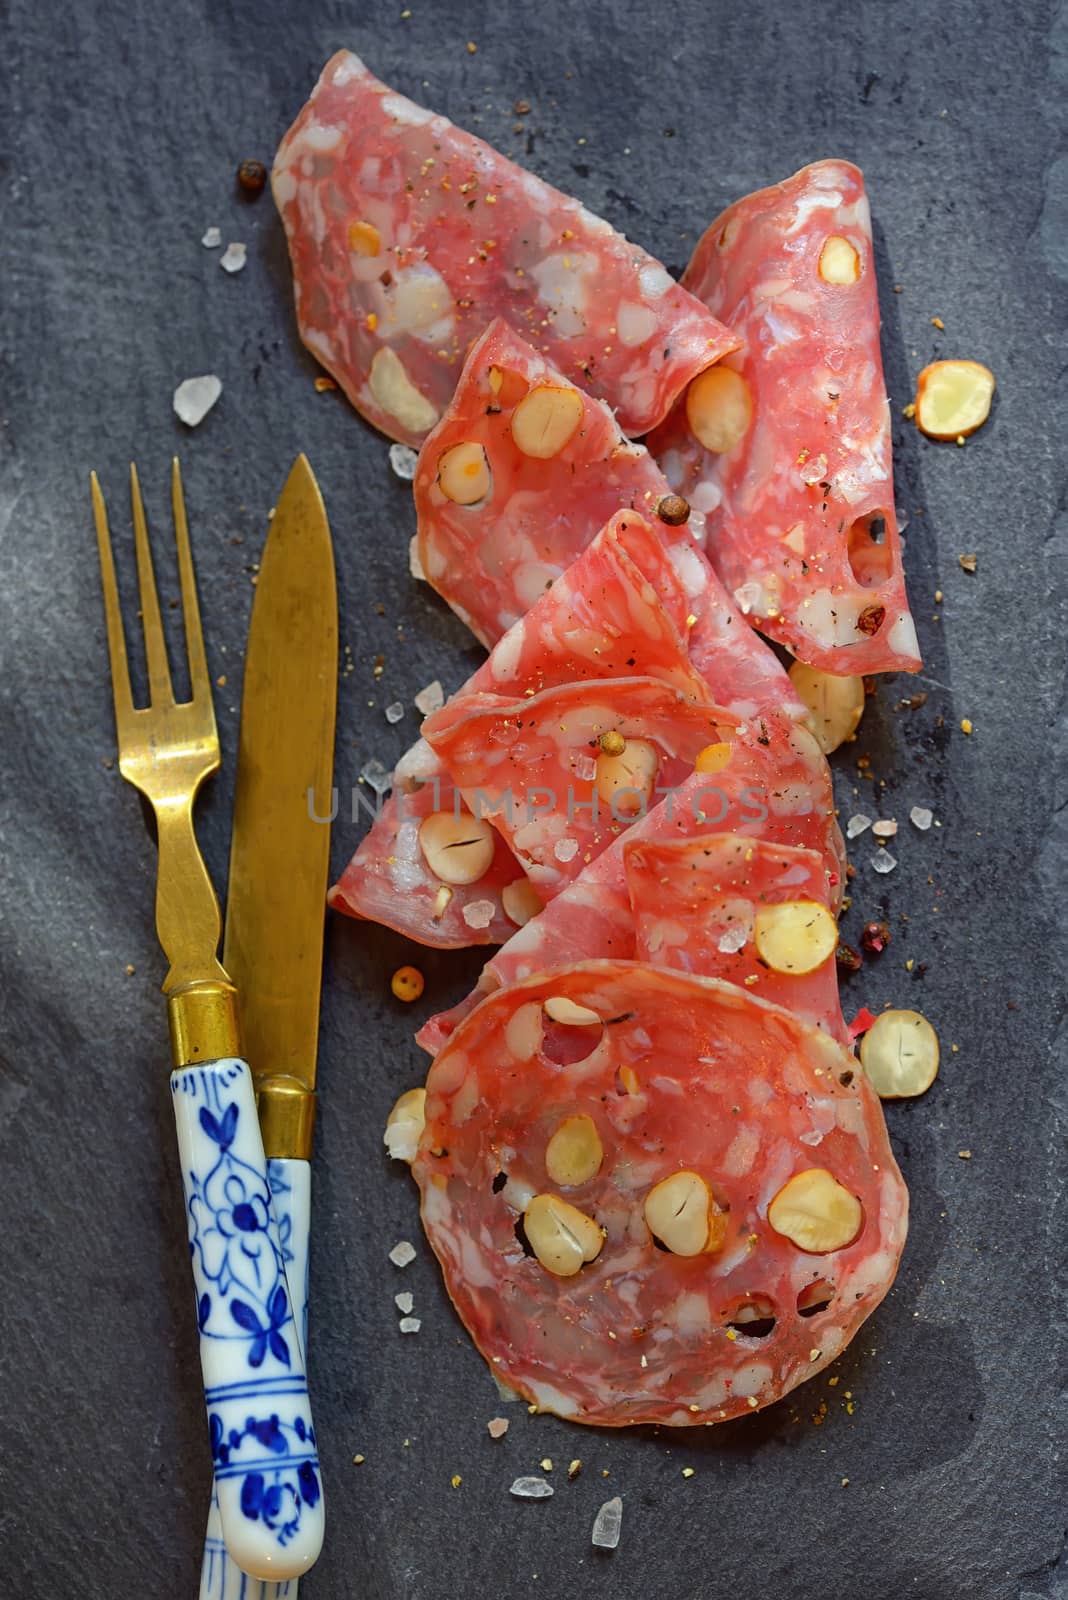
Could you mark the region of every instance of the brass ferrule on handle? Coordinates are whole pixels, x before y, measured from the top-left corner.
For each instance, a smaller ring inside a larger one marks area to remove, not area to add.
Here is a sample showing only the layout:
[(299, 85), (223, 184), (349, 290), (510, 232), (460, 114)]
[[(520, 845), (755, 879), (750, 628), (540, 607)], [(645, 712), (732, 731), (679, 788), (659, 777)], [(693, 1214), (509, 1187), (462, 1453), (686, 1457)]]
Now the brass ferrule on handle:
[(241, 1053), (237, 1015), (236, 992), (233, 986), (213, 978), (184, 985), (168, 994), (168, 1016), (172, 1058), (174, 1068), (239, 1057)]
[(297, 1078), (287, 1075), (254, 1075), (257, 1106), (265, 1153), (269, 1159), (311, 1159), (316, 1105), (316, 1092)]

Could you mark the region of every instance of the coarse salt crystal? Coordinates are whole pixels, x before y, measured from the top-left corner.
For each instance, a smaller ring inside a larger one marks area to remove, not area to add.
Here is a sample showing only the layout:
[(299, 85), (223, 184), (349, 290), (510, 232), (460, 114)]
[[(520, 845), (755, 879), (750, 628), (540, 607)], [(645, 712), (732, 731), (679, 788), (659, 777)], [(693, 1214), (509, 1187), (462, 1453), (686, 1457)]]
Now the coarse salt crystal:
[(718, 949), (720, 953), (729, 954), (737, 953), (745, 946), (747, 936), (745, 927), (740, 924), (725, 931), (718, 942)]
[(237, 273), (245, 267), (247, 258), (247, 245), (242, 242), (232, 242), (228, 244), (219, 262), (222, 269), (231, 274)]
[(222, 392), (222, 382), (214, 373), (184, 380), (174, 391), (173, 402), (174, 409), (180, 420), (191, 428), (197, 426), (217, 402)]
[(802, 482), (808, 486), (813, 486), (826, 478), (828, 463), (826, 455), (822, 453), (807, 461), (802, 467), (799, 474)]
[(510, 1486), (510, 1493), (517, 1498), (541, 1499), (551, 1497), (554, 1492), (553, 1487), (543, 1478), (531, 1476), (522, 1476), (515, 1479)]
[(594, 1547), (615, 1550), (620, 1543), (622, 1516), (622, 1497), (616, 1496), (604, 1503), (597, 1512), (592, 1528), (591, 1541)]
[(896, 867), (898, 861), (886, 851), (881, 851), (870, 861), (874, 870), (882, 875), (892, 872)]
[(931, 809), (925, 807), (915, 806), (910, 810), (910, 820), (919, 831), (926, 831), (930, 829), (933, 819), (933, 813)]
[(410, 447), (399, 443), (392, 443), (389, 448), (388, 455), (390, 466), (397, 477), (405, 481), (412, 481), (414, 478), (418, 456), (416, 451)]
[(873, 836), (882, 839), (893, 837), (898, 832), (898, 822), (893, 819), (881, 819), (874, 822), (872, 826)]
[(462, 909), (462, 918), (468, 926), (477, 929), (488, 927), (493, 919), (495, 911), (494, 902), (487, 900), (478, 900), (466, 904)]
[(558, 841), (554, 847), (554, 856), (560, 861), (565, 863), (572, 860), (578, 852), (579, 846), (577, 840), (565, 838)]
[(414, 695), (414, 706), (425, 716), (429, 716), (444, 705), (444, 694), (442, 686), (439, 680), (434, 680)]
[(487, 1430), (491, 1438), (495, 1440), (500, 1439), (508, 1431), (509, 1423), (508, 1419), (500, 1417), (496, 1417), (487, 1422)]
[(205, 248), (212, 249), (218, 248), (222, 242), (222, 237), (220, 228), (216, 226), (212, 226), (207, 228), (201, 239), (201, 243)]
[(397, 701), (387, 706), (384, 713), (388, 723), (395, 724), (402, 720), (405, 712), (405, 708), (401, 702)]
[(754, 608), (759, 607), (763, 594), (762, 586), (754, 580), (749, 580), (734, 591), (734, 598), (739, 608), (745, 616), (750, 614)]
[(416, 534), (411, 537), (409, 545), (409, 572), (412, 577), (421, 581), (425, 581), (426, 575), (420, 560), (418, 548), (418, 535)]
[(575, 777), (580, 781), (591, 782), (597, 777), (597, 764), (595, 758), (585, 752), (580, 752), (574, 759), (572, 764)]
[(401, 1318), (398, 1325), (399, 1331), (403, 1334), (417, 1334), (421, 1326), (421, 1319), (413, 1316), (406, 1316)]
[(871, 819), (864, 814), (858, 813), (848, 819), (846, 827), (846, 837), (852, 839), (867, 830), (872, 824)]
[(397, 1294), (394, 1296), (396, 1308), (404, 1315), (407, 1316), (412, 1312), (414, 1304), (414, 1295), (410, 1292), (406, 1291)]
[(364, 765), (359, 774), (360, 781), (365, 782), (377, 795), (382, 795), (388, 792), (392, 786), (392, 775), (377, 758), (371, 758)]
[(394, 1265), (401, 1268), (405, 1267), (416, 1258), (416, 1251), (410, 1241), (401, 1240), (389, 1251), (389, 1258)]

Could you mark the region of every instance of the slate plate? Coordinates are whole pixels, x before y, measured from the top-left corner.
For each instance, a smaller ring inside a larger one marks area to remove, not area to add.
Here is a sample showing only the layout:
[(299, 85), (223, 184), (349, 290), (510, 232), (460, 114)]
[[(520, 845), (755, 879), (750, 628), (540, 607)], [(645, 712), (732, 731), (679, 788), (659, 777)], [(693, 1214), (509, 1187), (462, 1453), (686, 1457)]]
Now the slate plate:
[[(411, 696), (434, 676), (456, 687), (478, 656), (450, 615), (406, 575), (411, 501), (388, 467), (385, 447), (334, 394), (318, 395), (293, 329), (284, 241), (268, 197), (247, 205), (232, 188), (237, 161), (271, 153), (332, 49), (349, 43), (384, 77), (528, 161), (679, 269), (702, 225), (728, 200), (829, 153), (859, 161), (873, 197), (909, 582), (926, 663), (920, 682), (881, 681), (859, 741), (838, 760), (841, 805), (899, 817), (896, 874), (876, 878), (863, 839), (847, 929), (888, 914), (895, 942), (850, 985), (845, 1006), (917, 1005), (938, 1025), (946, 1063), (931, 1094), (888, 1115), (913, 1198), (913, 1231), (895, 1291), (833, 1373), (766, 1414), (697, 1434), (587, 1432), (513, 1405), (507, 1440), (491, 1444), (484, 1422), (503, 1407), (446, 1301), (426, 1246), (404, 1274), (385, 1259), (397, 1238), (420, 1239), (413, 1188), (379, 1146), (386, 1109), (423, 1065), (387, 975), (409, 952), (397, 938), (335, 918), (329, 926), (315, 1201), (312, 1374), (328, 1489), (329, 1545), (301, 1592), (310, 1600), (613, 1595), (1033, 1600), (1065, 1595), (1056, 1376), (1063, 1353), (1064, 865), (1062, 674), (1065, 609), (1063, 417), (1052, 401), (1068, 264), (1065, 90), (1068, 30), (1046, 7), (890, 1), (878, 7), (587, 4), (485, 5), (195, 4), (107, 9), (10, 0), (4, 32), (4, 446), (0, 569), (0, 1054), (5, 1273), (0, 1489), (6, 1588), (22, 1600), (195, 1592), (209, 1476), (169, 1100), (159, 955), (150, 918), (154, 847), (117, 772), (86, 476), (96, 466), (119, 514), (127, 460), (136, 453), (157, 524), (165, 522), (167, 457), (182, 457), (227, 768), (204, 800), (199, 832), (217, 884), (224, 886), (243, 642), (266, 515), (299, 448), (311, 455), (333, 519), (349, 668), (341, 683), (338, 766), (343, 806), (368, 756), (390, 763), (416, 731)], [(899, 420), (917, 369), (938, 353), (984, 359), (1000, 382), (994, 419), (964, 450), (927, 444)], [(214, 369), (226, 385), (218, 409), (191, 435), (170, 412), (176, 382)], [(429, 953), (424, 1013), (461, 994), (478, 962)], [(607, 1559), (588, 1548), (593, 1512), (613, 1492), (625, 1499), (623, 1545)], [(247, 269), (230, 279), (198, 240), (209, 223), (250, 245)], [(506, 1485), (546, 1455), (554, 1460), (552, 1502), (518, 1505)], [(423, 1331), (401, 1338), (392, 1294), (413, 1290)], [(904, 819), (913, 803), (932, 805), (942, 826), (920, 836)], [(361, 829), (342, 820), (334, 837), (339, 870)], [(382, 709), (398, 697), (409, 709), (394, 729)]]

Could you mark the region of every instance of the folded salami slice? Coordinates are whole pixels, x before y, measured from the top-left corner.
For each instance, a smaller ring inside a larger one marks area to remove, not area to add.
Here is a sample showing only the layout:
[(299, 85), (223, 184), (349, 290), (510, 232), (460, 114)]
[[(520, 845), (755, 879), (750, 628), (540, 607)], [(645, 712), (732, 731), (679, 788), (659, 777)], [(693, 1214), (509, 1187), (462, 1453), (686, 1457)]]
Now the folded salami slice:
[[(659, 500), (670, 492), (663, 474), (644, 447), (626, 440), (610, 407), (575, 385), (546, 357), (497, 318), (471, 348), (447, 410), (421, 451), (414, 482), (420, 564), (427, 579), (489, 648), (571, 564), (615, 511), (626, 508), (654, 518)], [(694, 533), (703, 538), (703, 519), (694, 518)], [(686, 530), (677, 537), (689, 544)]]
[(417, 1042), (433, 1056), (463, 1018), (496, 987), (526, 978), (543, 969), (594, 957), (633, 958), (637, 951), (634, 915), (626, 887), (624, 841), (678, 841), (714, 831), (727, 831), (774, 844), (815, 851), (822, 861), (831, 905), (837, 911), (846, 877), (845, 849), (834, 814), (831, 773), (809, 730), (782, 719), (736, 728), (719, 761), (706, 758), (704, 764), (717, 770), (695, 772), (672, 796), (635, 823), (490, 958), (473, 993), (450, 1010), (432, 1016), (417, 1035)]
[(414, 1164), (426, 1232), (443, 1269), (450, 1298), (494, 1375), (540, 1408), (580, 1422), (609, 1426), (643, 1422), (683, 1426), (711, 1424), (771, 1404), (835, 1359), (884, 1296), (893, 1280), (906, 1235), (908, 1196), (888, 1141), (879, 1100), (854, 1061), (832, 1038), (729, 984), (635, 963), (596, 961), (554, 970), (494, 994), (470, 1016), (429, 1070), (425, 1125)]
[(455, 786), (436, 764), (423, 783), (406, 790), (398, 787), (382, 802), (371, 828), (336, 885), (329, 890), (327, 900), (332, 909), (384, 925), (422, 943), (447, 948), (503, 943), (542, 903), (533, 890), (503, 836), (471, 816)]
[(682, 622), (695, 668), (709, 680), (716, 702), (743, 716), (764, 707), (802, 714), (791, 685), (777, 658), (745, 625), (696, 542), (703, 538), (703, 518), (692, 515), (686, 523), (667, 521), (669, 485), (645, 448), (625, 440), (609, 407), (579, 389), (503, 322), (496, 321), (470, 351), (448, 411), (423, 447), (414, 479), (420, 562), (427, 579), (488, 647), (577, 559), (610, 515), (623, 505), (654, 521), (662, 546), (647, 544), (633, 558), (654, 586), (674, 603), (680, 586), (685, 596)]
[(623, 844), (625, 879), (634, 920), (636, 956), (643, 961), (752, 988), (761, 998), (787, 1008), (805, 1022), (822, 1028), (846, 1047), (850, 1044), (839, 1001), (835, 952), (838, 940), (826, 867), (820, 853), (729, 833), (700, 835), (684, 840), (625, 839)]
[[(686, 651), (687, 598), (653, 528), (633, 512), (616, 515), (576, 561), (495, 646), (488, 659), (449, 704), (453, 720), (481, 694), (505, 694), (510, 699), (586, 678), (641, 675), (654, 678), (694, 699), (707, 699), (706, 687), (689, 662)], [(394, 789), (328, 899), (333, 909), (386, 924), (422, 943), (444, 947), (503, 942), (541, 905), (538, 895), (521, 888), (524, 872), (501, 836), (486, 872), (466, 883), (442, 882), (419, 845), (419, 824), (432, 813), (465, 814), (466, 809), (443, 764), (423, 740), (402, 760), (394, 776)]]
[(444, 118), (416, 105), (377, 80), (354, 54), (341, 51), (328, 62), (310, 99), (280, 144), (272, 175), (273, 192), (289, 238), (300, 332), (307, 346), (336, 377), (356, 409), (391, 437), (417, 446), (447, 406), (468, 344), (501, 314), (617, 410), (625, 432), (641, 435), (663, 417), (690, 379), (735, 346), (737, 340), (655, 260), (584, 208)]
[(685, 399), (648, 442), (675, 488), (709, 516), (709, 552), (722, 580), (752, 624), (812, 665), (839, 675), (919, 668), (920, 656), (906, 597), (892, 481), (890, 418), (880, 356), (878, 303), (869, 212), (861, 172), (844, 161), (821, 161), (727, 209), (702, 236), (683, 282), (730, 325), (743, 342), (724, 368), (692, 384)]
[(428, 718), (422, 732), (475, 814), (489, 819), (507, 841), (544, 901), (551, 899), (637, 819), (690, 776), (701, 750), (730, 738), (737, 723), (705, 697), (697, 701), (654, 679), (634, 677), (573, 683), (518, 700), (492, 695), (466, 695)]

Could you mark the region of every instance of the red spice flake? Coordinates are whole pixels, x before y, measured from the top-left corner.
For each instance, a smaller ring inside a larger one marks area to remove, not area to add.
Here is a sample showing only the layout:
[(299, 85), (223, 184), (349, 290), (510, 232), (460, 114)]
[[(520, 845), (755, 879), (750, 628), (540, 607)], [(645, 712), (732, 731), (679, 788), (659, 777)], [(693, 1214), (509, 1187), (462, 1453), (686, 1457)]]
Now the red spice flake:
[(876, 1019), (868, 1008), (864, 1006), (856, 1015), (849, 1025), (847, 1030), (848, 1036), (851, 1041), (868, 1031), (873, 1025)]

